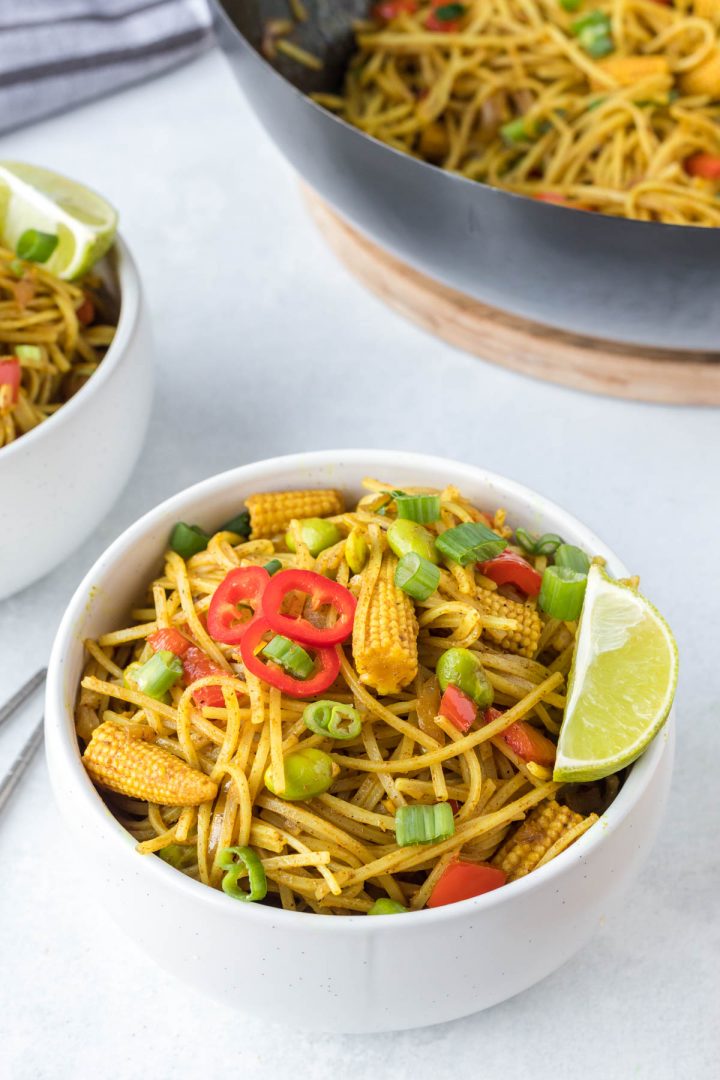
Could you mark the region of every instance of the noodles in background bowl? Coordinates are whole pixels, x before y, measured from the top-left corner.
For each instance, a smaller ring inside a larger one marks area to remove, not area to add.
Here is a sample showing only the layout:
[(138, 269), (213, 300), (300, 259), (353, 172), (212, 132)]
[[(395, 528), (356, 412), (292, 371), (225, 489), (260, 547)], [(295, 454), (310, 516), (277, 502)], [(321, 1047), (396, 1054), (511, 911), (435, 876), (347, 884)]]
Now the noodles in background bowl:
[(720, 226), (720, 45), (720, 0), (599, 0), (473, 0), (463, 4), (391, 0), (373, 8), (379, 19), (357, 26), (357, 51), (350, 63), (342, 95), (315, 94), (316, 100), (365, 132), (395, 148), (475, 180), (549, 202), (629, 218), (683, 225)]
[(78, 391), (98, 367), (114, 336), (117, 320), (116, 305), (98, 274), (90, 274), (78, 282), (63, 281), (40, 266), (18, 260), (13, 252), (0, 247), (0, 363), (5, 371), (15, 359), (19, 364), (20, 386), (3, 385), (0, 400), (0, 450), (47, 419)]

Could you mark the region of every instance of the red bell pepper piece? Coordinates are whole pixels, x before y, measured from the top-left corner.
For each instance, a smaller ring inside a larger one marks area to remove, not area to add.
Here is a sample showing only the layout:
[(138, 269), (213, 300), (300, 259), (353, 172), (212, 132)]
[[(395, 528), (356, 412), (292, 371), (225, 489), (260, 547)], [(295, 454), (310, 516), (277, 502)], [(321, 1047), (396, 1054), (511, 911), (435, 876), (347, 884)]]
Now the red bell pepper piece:
[[(342, 642), (351, 634), (357, 601), (347, 588), (313, 571), (289, 569), (277, 572), (269, 581), (262, 598), (262, 612), (271, 629), (297, 642), (323, 648)], [(333, 626), (317, 627), (304, 618), (291, 618), (280, 611), (287, 596), (294, 591), (306, 594), (311, 598), (311, 608), (315, 611), (324, 606), (332, 606), (339, 617)]]
[(412, 14), (418, 9), (418, 0), (383, 0), (383, 2), (378, 3), (373, 7), (372, 12), (373, 17), (387, 22), (391, 21), (404, 13)]
[(271, 579), (267, 570), (260, 566), (248, 566), (231, 570), (213, 594), (207, 617), (207, 626), (210, 636), (217, 641), (231, 645), (239, 645), (250, 622), (260, 610), (264, 591)]
[(149, 634), (147, 640), (154, 652), (163, 651), (169, 651), (182, 658), (191, 647), (191, 642), (178, 630), (174, 628), (161, 628)]
[(700, 152), (693, 155), (685, 161), (685, 168), (689, 175), (715, 181), (720, 180), (720, 155), (716, 155), (709, 153)]
[(295, 698), (307, 698), (323, 692), (330, 687), (337, 677), (340, 669), (340, 660), (335, 646), (327, 647), (313, 646), (316, 663), (316, 672), (307, 679), (302, 680), (289, 675), (277, 666), (264, 662), (256, 653), (262, 643), (263, 636), (274, 630), (268, 619), (258, 615), (247, 628), (240, 644), (241, 656), (246, 669), (268, 684)]
[(542, 576), (525, 559), (509, 550), (505, 550), (498, 556), (479, 565), (481, 573), (499, 585), (510, 584), (515, 586), (529, 596), (535, 596), (539, 594), (542, 582)]
[(489, 892), (506, 884), (506, 874), (501, 870), (486, 864), (477, 864), (460, 861), (451, 862), (437, 882), (427, 902), (427, 907), (432, 908), (465, 900)]
[(474, 701), (467, 695), (452, 684), (449, 684), (442, 696), (439, 709), (439, 714), (449, 720), (463, 734), (467, 733), (477, 718), (478, 710)]
[[(510, 725), (501, 735), (507, 744), (522, 760), (544, 766), (549, 766), (554, 764), (556, 756), (556, 748), (554, 743), (533, 726), (523, 721), (518, 721)], [(501, 716), (503, 711), (491, 707), (485, 710), (484, 719), (487, 724)]]
[(14, 356), (0, 361), (0, 409), (17, 403), (19, 396), (19, 390), (21, 379), (21, 369), (19, 360)]
[[(214, 675), (228, 675), (227, 671), (218, 665), (201, 649), (192, 644), (187, 650), (183, 658), (183, 666), (184, 682), (186, 686), (199, 679)], [(225, 708), (225, 702), (222, 687), (218, 686), (205, 686), (193, 691), (193, 698), (196, 704), (203, 707)]]
[(90, 325), (93, 321), (95, 317), (95, 308), (92, 300), (86, 295), (84, 299), (76, 311), (76, 315), (80, 323), (85, 326)]

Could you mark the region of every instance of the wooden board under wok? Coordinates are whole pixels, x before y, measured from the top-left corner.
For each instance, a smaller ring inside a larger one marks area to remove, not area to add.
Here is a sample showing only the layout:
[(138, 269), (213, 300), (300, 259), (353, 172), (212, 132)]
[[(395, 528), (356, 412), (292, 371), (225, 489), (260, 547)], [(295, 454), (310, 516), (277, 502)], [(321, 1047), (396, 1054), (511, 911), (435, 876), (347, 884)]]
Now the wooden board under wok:
[(584, 391), (650, 402), (689, 405), (720, 405), (720, 353), (681, 352), (646, 349), (638, 346), (615, 344), (565, 333), (504, 313), (437, 282), (395, 258), (352, 227), (311, 190), (304, 187), (304, 196), (313, 218), (333, 251), (354, 275), (388, 305), (451, 344), (485, 360), (528, 375)]

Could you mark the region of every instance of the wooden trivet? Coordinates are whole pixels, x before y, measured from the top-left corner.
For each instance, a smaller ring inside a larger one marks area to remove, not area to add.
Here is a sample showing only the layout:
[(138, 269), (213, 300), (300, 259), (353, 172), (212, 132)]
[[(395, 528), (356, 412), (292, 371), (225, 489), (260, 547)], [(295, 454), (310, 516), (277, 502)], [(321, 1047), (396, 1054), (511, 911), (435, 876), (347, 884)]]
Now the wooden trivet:
[(527, 375), (585, 391), (650, 402), (686, 405), (720, 405), (720, 354), (651, 349), (632, 345), (616, 344), (559, 331), (500, 311), (428, 277), (382, 249), (337, 214), (314, 192), (304, 187), (303, 194), (315, 222), (336, 255), (359, 280), (395, 310), (451, 344), (485, 360)]

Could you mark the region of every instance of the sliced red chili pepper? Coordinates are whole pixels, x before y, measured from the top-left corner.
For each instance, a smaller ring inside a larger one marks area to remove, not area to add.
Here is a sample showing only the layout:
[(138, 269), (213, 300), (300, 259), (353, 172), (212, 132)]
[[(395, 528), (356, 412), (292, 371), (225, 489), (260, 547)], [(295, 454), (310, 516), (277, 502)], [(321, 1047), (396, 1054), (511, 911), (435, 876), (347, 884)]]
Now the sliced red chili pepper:
[(264, 662), (256, 653), (265, 635), (275, 631), (268, 619), (258, 615), (247, 628), (240, 645), (241, 656), (246, 669), (265, 682), (291, 697), (300, 698), (310, 697), (323, 692), (330, 687), (337, 677), (340, 669), (340, 660), (336, 648), (312, 646), (314, 652), (317, 670), (308, 679), (302, 680), (289, 675), (276, 666)]
[(0, 408), (14, 405), (18, 402), (21, 379), (21, 372), (20, 361), (15, 357), (3, 359), (0, 363)]
[[(344, 641), (352, 632), (356, 603), (354, 596), (343, 586), (315, 572), (291, 569), (277, 572), (271, 579), (264, 592), (262, 604), (263, 615), (273, 630), (298, 642), (319, 647), (327, 647)], [(339, 617), (333, 626), (317, 627), (304, 618), (293, 618), (281, 613), (281, 607), (286, 597), (293, 592), (304, 593), (310, 597), (312, 610), (317, 610), (323, 606), (332, 606)]]
[(208, 612), (207, 625), (210, 636), (217, 641), (231, 645), (239, 645), (251, 621), (260, 610), (264, 591), (271, 579), (267, 570), (260, 566), (248, 566), (231, 570), (216, 590), (212, 598)]
[(447, 867), (436, 884), (427, 903), (427, 907), (432, 908), (462, 901), (491, 891), (506, 884), (506, 874), (501, 870), (489, 865), (455, 861)]
[(95, 317), (95, 308), (93, 302), (89, 297), (86, 296), (76, 311), (76, 315), (80, 323), (85, 326), (90, 325), (93, 321)]
[(478, 564), (481, 573), (499, 585), (510, 584), (515, 586), (529, 596), (535, 596), (539, 594), (542, 582), (542, 576), (522, 557), (506, 549), (494, 559)]
[[(195, 645), (190, 645), (183, 657), (183, 681), (186, 686), (199, 679), (215, 675), (228, 675), (226, 671), (208, 657), (204, 651)], [(193, 698), (196, 704), (202, 707), (225, 708), (225, 702), (221, 686), (205, 686), (193, 691)]]
[(478, 710), (474, 701), (467, 695), (450, 683), (444, 692), (440, 703), (439, 714), (449, 720), (463, 734), (467, 733), (477, 718)]
[(712, 181), (716, 181), (720, 180), (720, 155), (703, 152), (699, 152), (686, 159), (685, 164), (685, 169), (690, 176), (703, 178)]
[(173, 653), (179, 657), (184, 657), (191, 646), (191, 642), (178, 630), (174, 628), (161, 628), (149, 634), (147, 640), (154, 652), (166, 650)]
[[(554, 764), (556, 756), (556, 747), (554, 743), (533, 726), (523, 721), (518, 721), (510, 725), (501, 735), (506, 743), (522, 760), (544, 766), (549, 766)], [(484, 712), (484, 721), (488, 723), (493, 721), (502, 715), (503, 711), (490, 707)]]
[(417, 0), (383, 0), (383, 2), (378, 3), (373, 7), (372, 12), (373, 17), (388, 22), (396, 18), (401, 14), (405, 13), (412, 14), (417, 10), (418, 6)]

